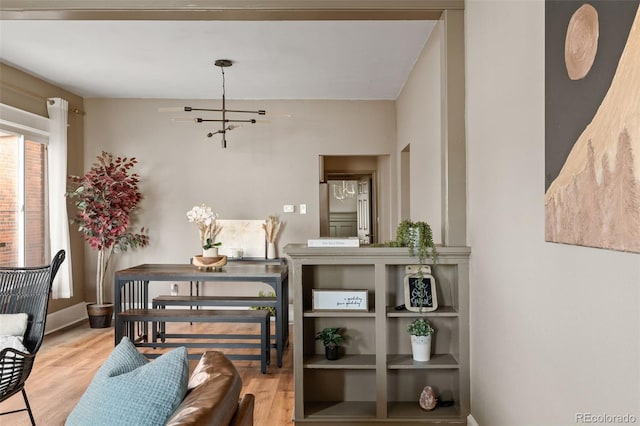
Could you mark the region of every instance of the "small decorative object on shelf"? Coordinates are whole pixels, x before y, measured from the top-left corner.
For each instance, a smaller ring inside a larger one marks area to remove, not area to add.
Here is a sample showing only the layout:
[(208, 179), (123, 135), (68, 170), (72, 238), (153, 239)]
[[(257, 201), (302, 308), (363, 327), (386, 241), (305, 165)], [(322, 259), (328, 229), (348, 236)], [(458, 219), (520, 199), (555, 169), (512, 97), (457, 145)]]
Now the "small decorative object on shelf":
[(419, 318), (411, 322), (407, 330), (411, 336), (413, 360), (422, 362), (430, 360), (431, 344), (431, 337), (434, 332), (434, 330), (429, 321), (423, 318)]
[(262, 226), (265, 231), (265, 237), (267, 244), (267, 259), (274, 259), (277, 257), (276, 246), (276, 241), (277, 237), (282, 225), (277, 216), (271, 214)]
[(419, 400), (419, 404), (421, 408), (427, 411), (430, 411), (436, 408), (438, 404), (438, 399), (432, 387), (430, 386), (426, 386), (421, 393)]
[(321, 332), (316, 333), (315, 338), (317, 340), (321, 340), (325, 348), (325, 356), (327, 360), (338, 360), (340, 353), (340, 345), (345, 339), (344, 335), (343, 337), (344, 329), (342, 328), (335, 328), (324, 328)]
[(230, 248), (230, 258), (233, 259), (238, 260), (242, 260), (243, 258), (244, 250), (241, 248), (237, 248), (234, 247)]
[(312, 289), (312, 307), (313, 311), (368, 311), (368, 290), (324, 290)]
[(437, 310), (438, 306), (436, 287), (436, 281), (431, 272), (431, 267), (428, 265), (409, 265), (405, 267), (404, 289), (405, 305), (407, 310), (417, 312), (431, 312)]
[(202, 204), (202, 205), (193, 207), (187, 214), (188, 221), (194, 223), (198, 226), (202, 250), (202, 257), (214, 258), (218, 257), (218, 246), (220, 246), (222, 242), (215, 242), (216, 237), (222, 229), (222, 226), (219, 226), (216, 221), (218, 216), (209, 206)]

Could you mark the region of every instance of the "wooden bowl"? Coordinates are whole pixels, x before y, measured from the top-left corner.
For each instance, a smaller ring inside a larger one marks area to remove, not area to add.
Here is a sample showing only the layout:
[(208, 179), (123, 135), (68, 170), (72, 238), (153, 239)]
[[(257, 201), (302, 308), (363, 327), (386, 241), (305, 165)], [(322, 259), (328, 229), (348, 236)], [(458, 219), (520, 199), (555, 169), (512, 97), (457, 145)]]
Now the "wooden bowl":
[(193, 256), (193, 263), (198, 269), (205, 270), (213, 270), (221, 268), (227, 264), (227, 256), (206, 257), (199, 255)]

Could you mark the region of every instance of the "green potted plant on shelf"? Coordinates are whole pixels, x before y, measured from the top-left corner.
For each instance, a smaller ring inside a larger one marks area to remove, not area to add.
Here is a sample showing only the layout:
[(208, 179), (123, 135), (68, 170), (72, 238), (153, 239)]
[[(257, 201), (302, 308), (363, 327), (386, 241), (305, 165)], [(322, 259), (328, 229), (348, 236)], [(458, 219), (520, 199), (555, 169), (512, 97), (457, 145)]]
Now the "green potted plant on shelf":
[(426, 259), (429, 257), (433, 263), (437, 263), (437, 251), (433, 239), (432, 229), (428, 223), (421, 221), (416, 221), (404, 220), (398, 225), (396, 233), (396, 240), (394, 246), (408, 247), (411, 256), (417, 256), (420, 264), (424, 264)]
[(335, 328), (324, 328), (321, 332), (316, 333), (315, 338), (317, 340), (321, 340), (325, 348), (325, 355), (327, 360), (337, 360), (339, 357), (340, 345), (345, 339), (343, 335), (345, 329), (341, 328)]
[(96, 303), (87, 305), (91, 328), (103, 328), (110, 327), (114, 304), (104, 302), (104, 283), (113, 254), (148, 245), (149, 238), (143, 227), (138, 234), (129, 231), (134, 219), (134, 214), (142, 197), (138, 186), (139, 175), (130, 172), (137, 162), (136, 158), (115, 157), (110, 153), (103, 151), (89, 170), (84, 176), (68, 176), (69, 188), (66, 195), (73, 203), (77, 209), (76, 215), (71, 220), (72, 224), (78, 225), (78, 229), (91, 248), (97, 251), (96, 282)]
[(418, 318), (410, 323), (407, 330), (411, 336), (412, 352), (414, 361), (430, 361), (431, 343), (431, 337), (435, 331), (430, 322), (424, 318)]

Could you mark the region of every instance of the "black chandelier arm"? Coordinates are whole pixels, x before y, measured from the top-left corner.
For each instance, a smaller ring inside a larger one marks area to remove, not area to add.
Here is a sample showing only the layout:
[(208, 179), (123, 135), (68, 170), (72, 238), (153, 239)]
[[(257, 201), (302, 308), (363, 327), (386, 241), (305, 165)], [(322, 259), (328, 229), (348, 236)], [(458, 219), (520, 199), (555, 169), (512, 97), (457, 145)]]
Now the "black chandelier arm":
[(241, 120), (235, 119), (209, 119), (197, 118), (196, 117), (195, 122), (199, 123), (208, 122), (214, 122), (235, 123), (250, 123), (254, 124), (258, 121), (254, 119)]
[(188, 112), (195, 111), (219, 112), (232, 113), (247, 113), (261, 115), (266, 115), (266, 111), (264, 110), (258, 110), (254, 111), (248, 110), (240, 110), (220, 109), (198, 108), (188, 107), (184, 107), (184, 111)]

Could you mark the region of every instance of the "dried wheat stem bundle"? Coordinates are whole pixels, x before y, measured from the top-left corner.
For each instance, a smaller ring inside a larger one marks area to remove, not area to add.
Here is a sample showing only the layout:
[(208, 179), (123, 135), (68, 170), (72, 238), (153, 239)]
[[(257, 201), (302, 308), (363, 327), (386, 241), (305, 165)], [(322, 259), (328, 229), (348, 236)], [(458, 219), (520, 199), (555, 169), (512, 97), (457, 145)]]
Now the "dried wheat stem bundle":
[(265, 231), (266, 240), (270, 243), (275, 243), (277, 237), (280, 230), (281, 224), (277, 216), (269, 216), (265, 223), (261, 225)]

